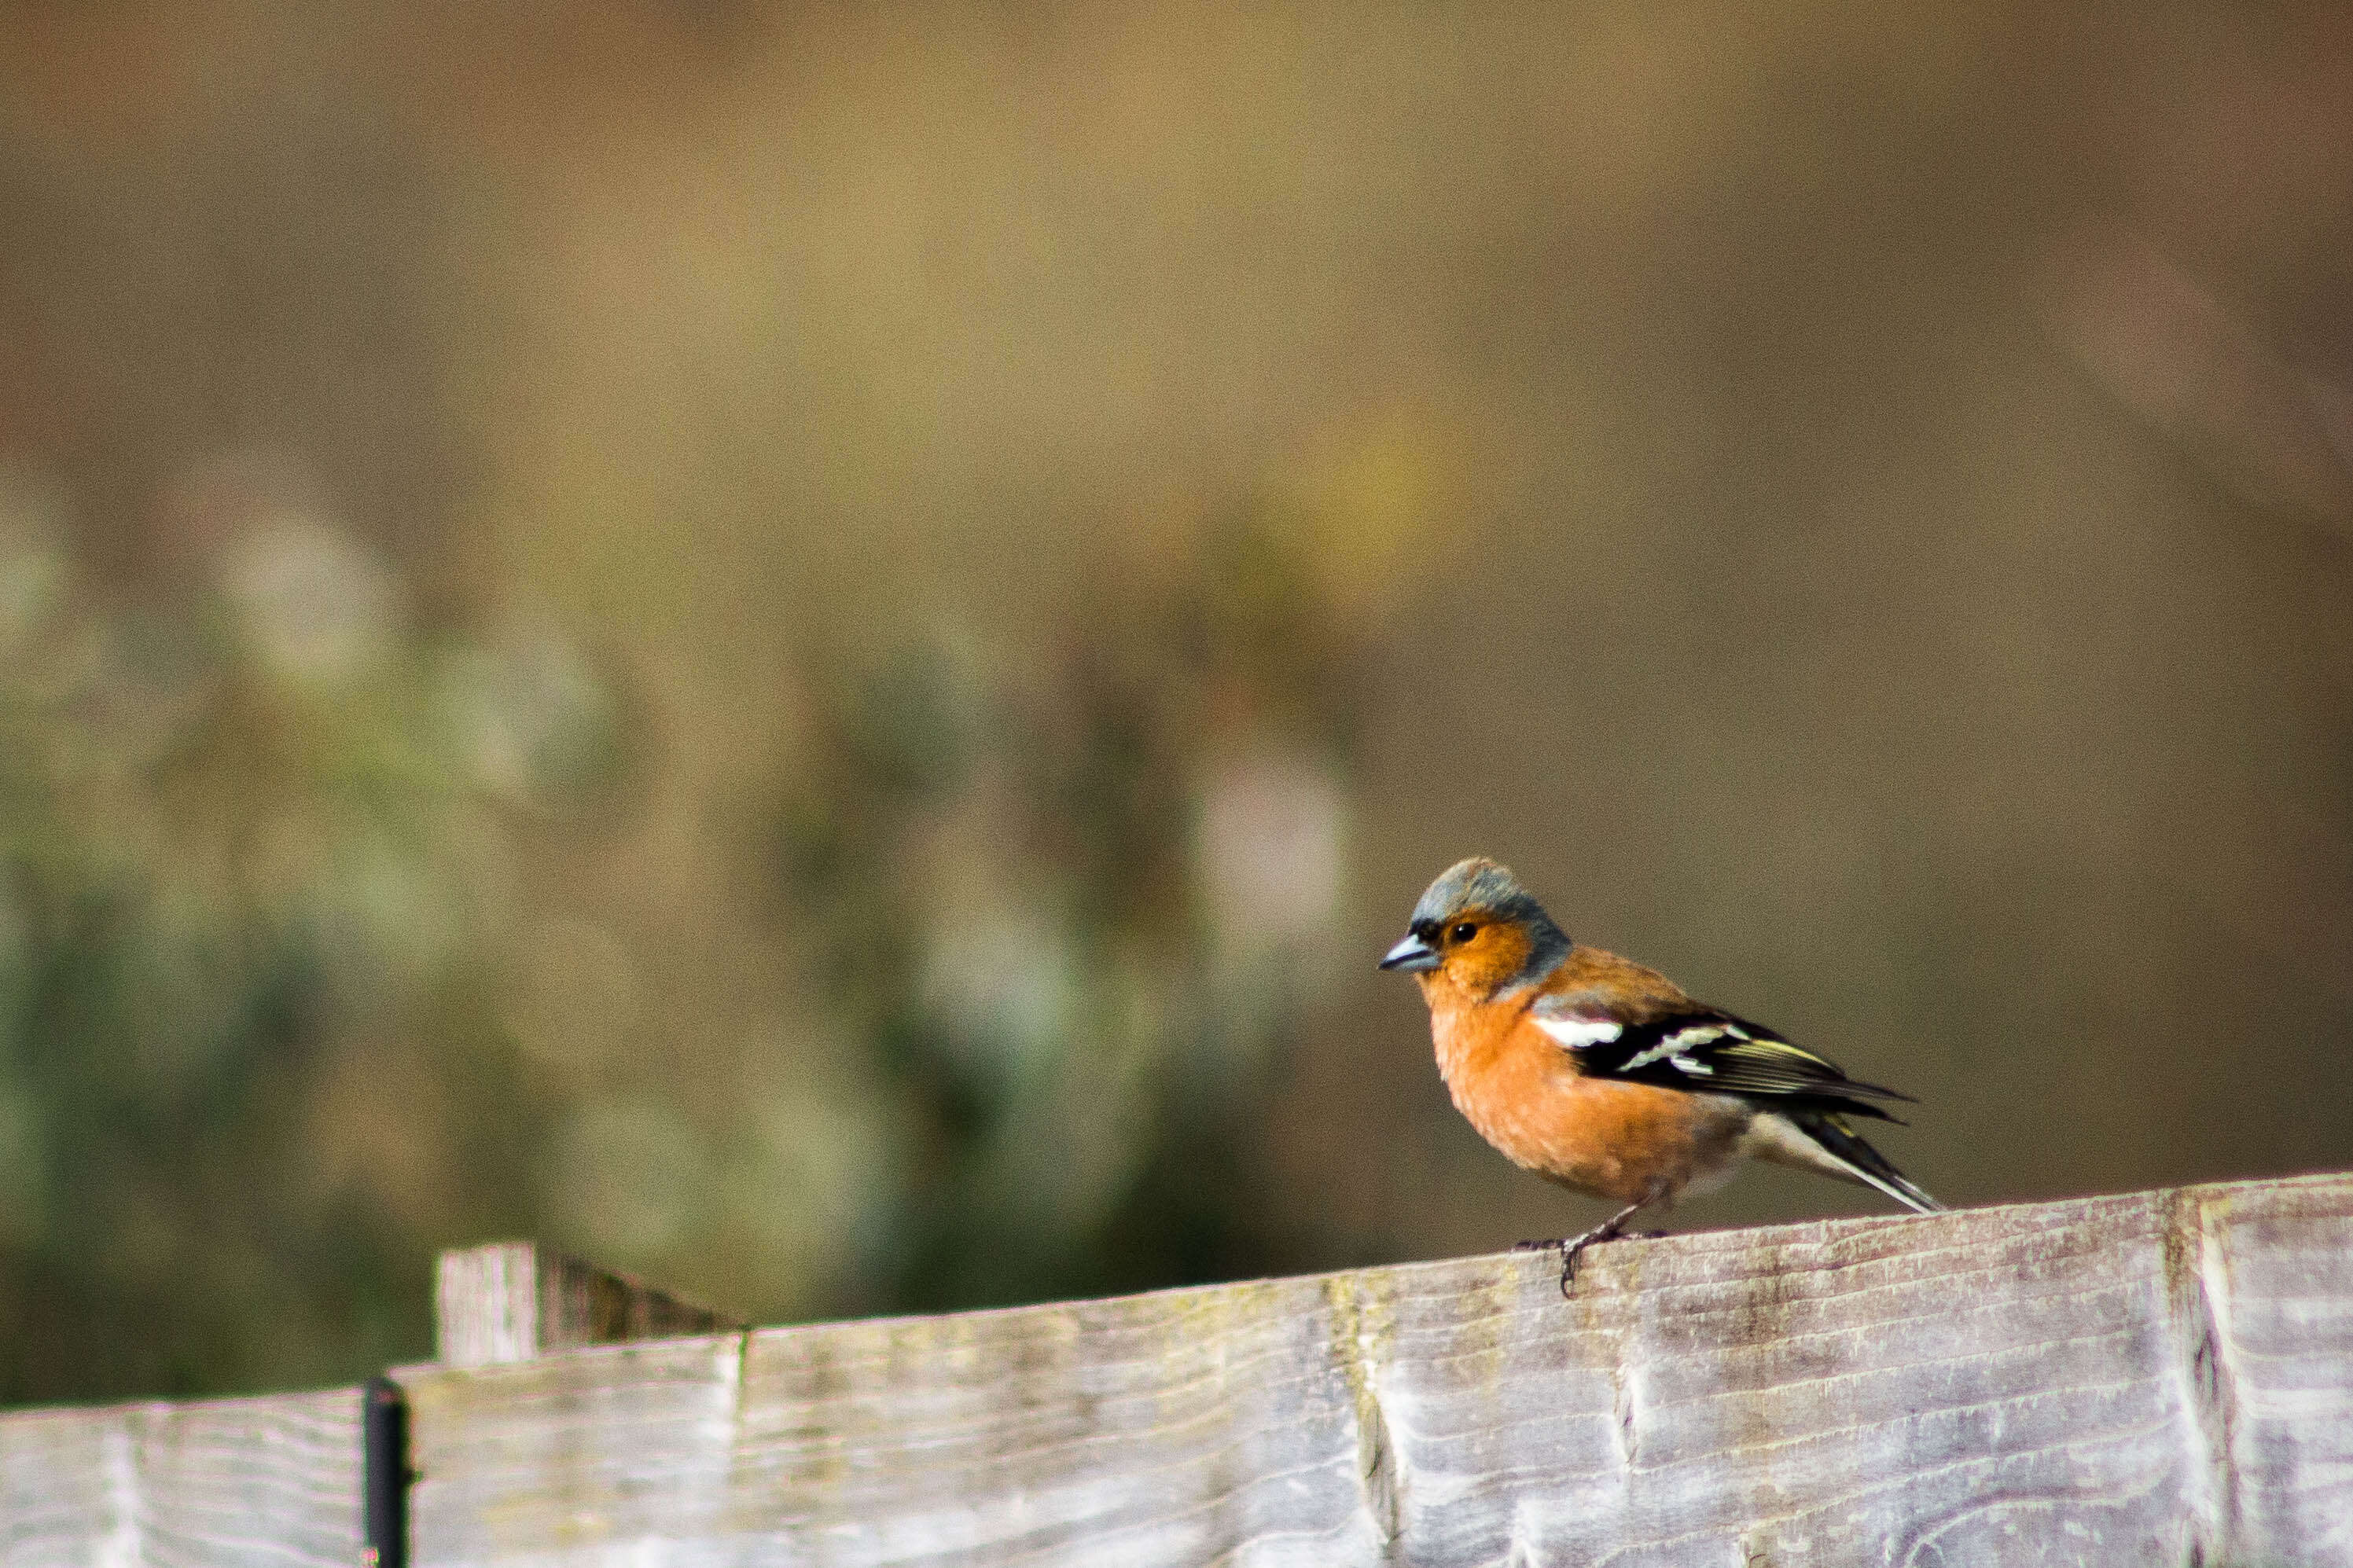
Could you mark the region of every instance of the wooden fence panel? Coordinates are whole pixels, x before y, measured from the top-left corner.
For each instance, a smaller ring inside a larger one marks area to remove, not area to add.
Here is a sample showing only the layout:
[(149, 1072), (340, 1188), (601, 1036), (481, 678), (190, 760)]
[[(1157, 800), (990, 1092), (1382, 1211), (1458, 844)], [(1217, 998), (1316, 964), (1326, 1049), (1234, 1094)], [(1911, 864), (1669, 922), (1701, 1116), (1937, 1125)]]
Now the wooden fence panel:
[[(412, 1367), (415, 1559), (424, 1564), (2133, 1564), (2353, 1565), (2353, 1175), (1691, 1237), (1602, 1249), (1563, 1303), (1548, 1260), (1508, 1256), (944, 1318), (845, 1323), (528, 1354), (533, 1346), (699, 1321), (641, 1286), (578, 1287), (579, 1265), (498, 1248), (498, 1269), (445, 1269), (444, 1294), (509, 1364)], [(265, 1398), (0, 1415), (0, 1564), (357, 1563), (360, 1393), (349, 1389)]]
[(573, 1352), (503, 1366), (404, 1373), (416, 1412), (415, 1543), (423, 1564), (1409, 1563), (2353, 1564), (2353, 1177), (2322, 1177), (2028, 1206), (1700, 1235), (1601, 1249), (1564, 1303), (1542, 1258), (1501, 1257), (937, 1319), (855, 1322)]
[(350, 1568), (359, 1563), (360, 1391), (353, 1389), (202, 1403), (14, 1412), (0, 1417), (0, 1563), (14, 1568), (227, 1568), (234, 1564)]
[(2210, 1212), (2199, 1275), (2214, 1319), (2213, 1356), (2194, 1367), (2214, 1404), (2217, 1505), (2234, 1526), (2232, 1564), (2353, 1563), (2353, 1178), (2338, 1176), (2295, 1183), (2221, 1189)]

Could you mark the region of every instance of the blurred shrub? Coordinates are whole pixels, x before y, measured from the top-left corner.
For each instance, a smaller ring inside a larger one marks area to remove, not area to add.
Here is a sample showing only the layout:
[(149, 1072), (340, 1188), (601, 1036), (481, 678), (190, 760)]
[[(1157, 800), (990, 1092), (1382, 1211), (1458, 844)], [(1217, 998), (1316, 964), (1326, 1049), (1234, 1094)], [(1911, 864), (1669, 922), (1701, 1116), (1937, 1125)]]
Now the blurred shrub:
[(471, 635), (420, 626), (398, 574), (272, 479), (230, 476), (216, 532), (173, 591), (111, 597), (78, 576), (48, 500), (18, 484), (0, 525), (0, 1398), (17, 1400), (320, 1383), (425, 1352), (430, 1253), (497, 1233), (539, 1235), (691, 1281), (697, 1257), (728, 1256), (739, 1309), (929, 1308), (1196, 1279), (1267, 1265), (1278, 1246), (1253, 1202), (1255, 1107), (1290, 1028), (1322, 989), (1345, 860), (1354, 621), (1317, 575), (1313, 531), (1274, 505), (1242, 510), (1154, 563), (1108, 563), (1050, 638), (1017, 649), (933, 632), (854, 669), (813, 651), (786, 682), (810, 694), (806, 734), (774, 814), (773, 946), (820, 1038), (791, 1043), (826, 1066), (753, 1095), (695, 1093), (708, 1042), (669, 1041), (651, 1068), (642, 1043), (694, 1025), (645, 1015), (622, 940), (562, 908), (531, 862), (544, 847), (624, 834), (646, 768), (617, 687), (543, 616), (511, 615)]
[(316, 1381), (417, 1352), (430, 1248), (449, 1237), (533, 1226), (518, 1173), (533, 1157), (549, 1110), (492, 1020), (514, 875), (495, 798), (576, 788), (582, 756), (610, 752), (608, 715), (586, 689), (544, 691), (527, 661), (425, 634), (411, 624), (396, 575), (323, 519), (276, 504), (264, 483), (228, 509), (235, 521), (181, 593), (112, 601), (77, 577), (49, 502), (18, 483), (0, 510), (0, 1398), (23, 1399)]
[(805, 941), (791, 947), (902, 1109), (908, 1150), (881, 1282), (887, 1300), (924, 1308), (1219, 1276), (1264, 1266), (1275, 1250), (1249, 1194), (1265, 1173), (1253, 1153), (1259, 1092), (1291, 1023), (1323, 984), (1343, 871), (1351, 649), (1309, 566), (1308, 536), (1265, 509), (1208, 529), (1179, 570), (1098, 581), (1050, 646), (1013, 651), (937, 639), (821, 686), (812, 757), (782, 814), (779, 864)]

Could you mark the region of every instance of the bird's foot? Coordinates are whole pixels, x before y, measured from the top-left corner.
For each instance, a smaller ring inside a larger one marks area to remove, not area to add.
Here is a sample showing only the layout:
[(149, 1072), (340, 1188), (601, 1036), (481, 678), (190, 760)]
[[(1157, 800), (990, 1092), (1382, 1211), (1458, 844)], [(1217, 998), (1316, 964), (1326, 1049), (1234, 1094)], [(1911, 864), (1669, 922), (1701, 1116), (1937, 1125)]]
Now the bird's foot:
[(1559, 1248), (1563, 1255), (1559, 1289), (1564, 1300), (1569, 1299), (1581, 1252), (1588, 1247), (1615, 1239), (1656, 1239), (1665, 1233), (1655, 1231), (1628, 1232), (1624, 1224), (1641, 1205), (1636, 1205), (1577, 1237), (1549, 1240), (1532, 1240), (1516, 1243), (1513, 1249), (1544, 1251)]
[(1620, 1233), (1604, 1225), (1577, 1237), (1552, 1239), (1521, 1241), (1512, 1248), (1515, 1251), (1547, 1251), (1557, 1249), (1562, 1253), (1562, 1267), (1559, 1278), (1559, 1289), (1564, 1300), (1569, 1299), (1580, 1256), (1586, 1248), (1620, 1237)]
[(1515, 1252), (1529, 1251), (1542, 1252), (1557, 1248), (1564, 1250), (1564, 1269), (1562, 1279), (1562, 1289), (1566, 1299), (1568, 1280), (1573, 1271), (1574, 1248), (1584, 1244), (1581, 1238), (1564, 1238), (1523, 1240), (1514, 1244), (1511, 1249)]

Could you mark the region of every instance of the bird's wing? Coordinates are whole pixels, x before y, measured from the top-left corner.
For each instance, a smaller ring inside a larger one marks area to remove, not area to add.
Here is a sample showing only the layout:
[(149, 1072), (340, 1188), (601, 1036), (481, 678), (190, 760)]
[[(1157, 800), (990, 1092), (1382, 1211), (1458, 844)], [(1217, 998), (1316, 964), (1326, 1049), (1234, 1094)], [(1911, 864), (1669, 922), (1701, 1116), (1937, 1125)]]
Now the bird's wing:
[(1609, 1015), (1573, 994), (1540, 997), (1531, 1008), (1531, 1019), (1574, 1058), (1579, 1071), (1589, 1077), (1609, 1078), (1687, 1090), (1733, 1094), (1767, 1100), (1808, 1103), (1894, 1121), (1873, 1100), (1910, 1100), (1900, 1092), (1850, 1079), (1831, 1060), (1788, 1042), (1772, 1030), (1713, 1008), (1688, 1002), (1636, 1017)]

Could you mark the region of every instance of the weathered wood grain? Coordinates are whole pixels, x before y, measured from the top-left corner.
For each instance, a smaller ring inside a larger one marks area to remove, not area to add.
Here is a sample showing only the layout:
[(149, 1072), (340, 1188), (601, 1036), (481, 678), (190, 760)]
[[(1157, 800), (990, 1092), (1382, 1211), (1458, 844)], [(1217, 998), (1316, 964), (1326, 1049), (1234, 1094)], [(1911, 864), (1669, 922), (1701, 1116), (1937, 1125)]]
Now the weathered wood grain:
[[(1616, 1246), (1596, 1255), (1573, 1303), (1557, 1300), (1547, 1261), (1511, 1256), (958, 1317), (828, 1325), (573, 1351), (500, 1366), (414, 1368), (417, 1562), (564, 1567), (575, 1563), (2052, 1563), (2353, 1564), (2353, 1176), (2334, 1176), (1933, 1216), (1841, 1222)], [(352, 1563), (358, 1557), (358, 1391), (0, 1415), (0, 1564)]]
[(403, 1374), (416, 1409), (417, 1561), (430, 1564), (747, 1563), (1757, 1564), (2353, 1564), (2353, 1178), (2337, 1176), (2000, 1209), (1694, 1236), (1602, 1249), (1564, 1304), (1547, 1260), (1508, 1256), (937, 1319), (844, 1323), (578, 1352), (470, 1372), (420, 1367)]
[(743, 1325), (712, 1310), (681, 1300), (654, 1287), (528, 1242), (509, 1242), (445, 1252), (438, 1258), (436, 1286), (437, 1360), (445, 1365), (470, 1366), (523, 1360), (554, 1350), (734, 1330)]
[(230, 1564), (324, 1565), (346, 1568), (359, 1562), (359, 1390), (354, 1389), (181, 1405), (148, 1404), (101, 1408), (21, 1411), (0, 1416), (0, 1563), (8, 1568), (88, 1565), (91, 1568), (227, 1568)]

